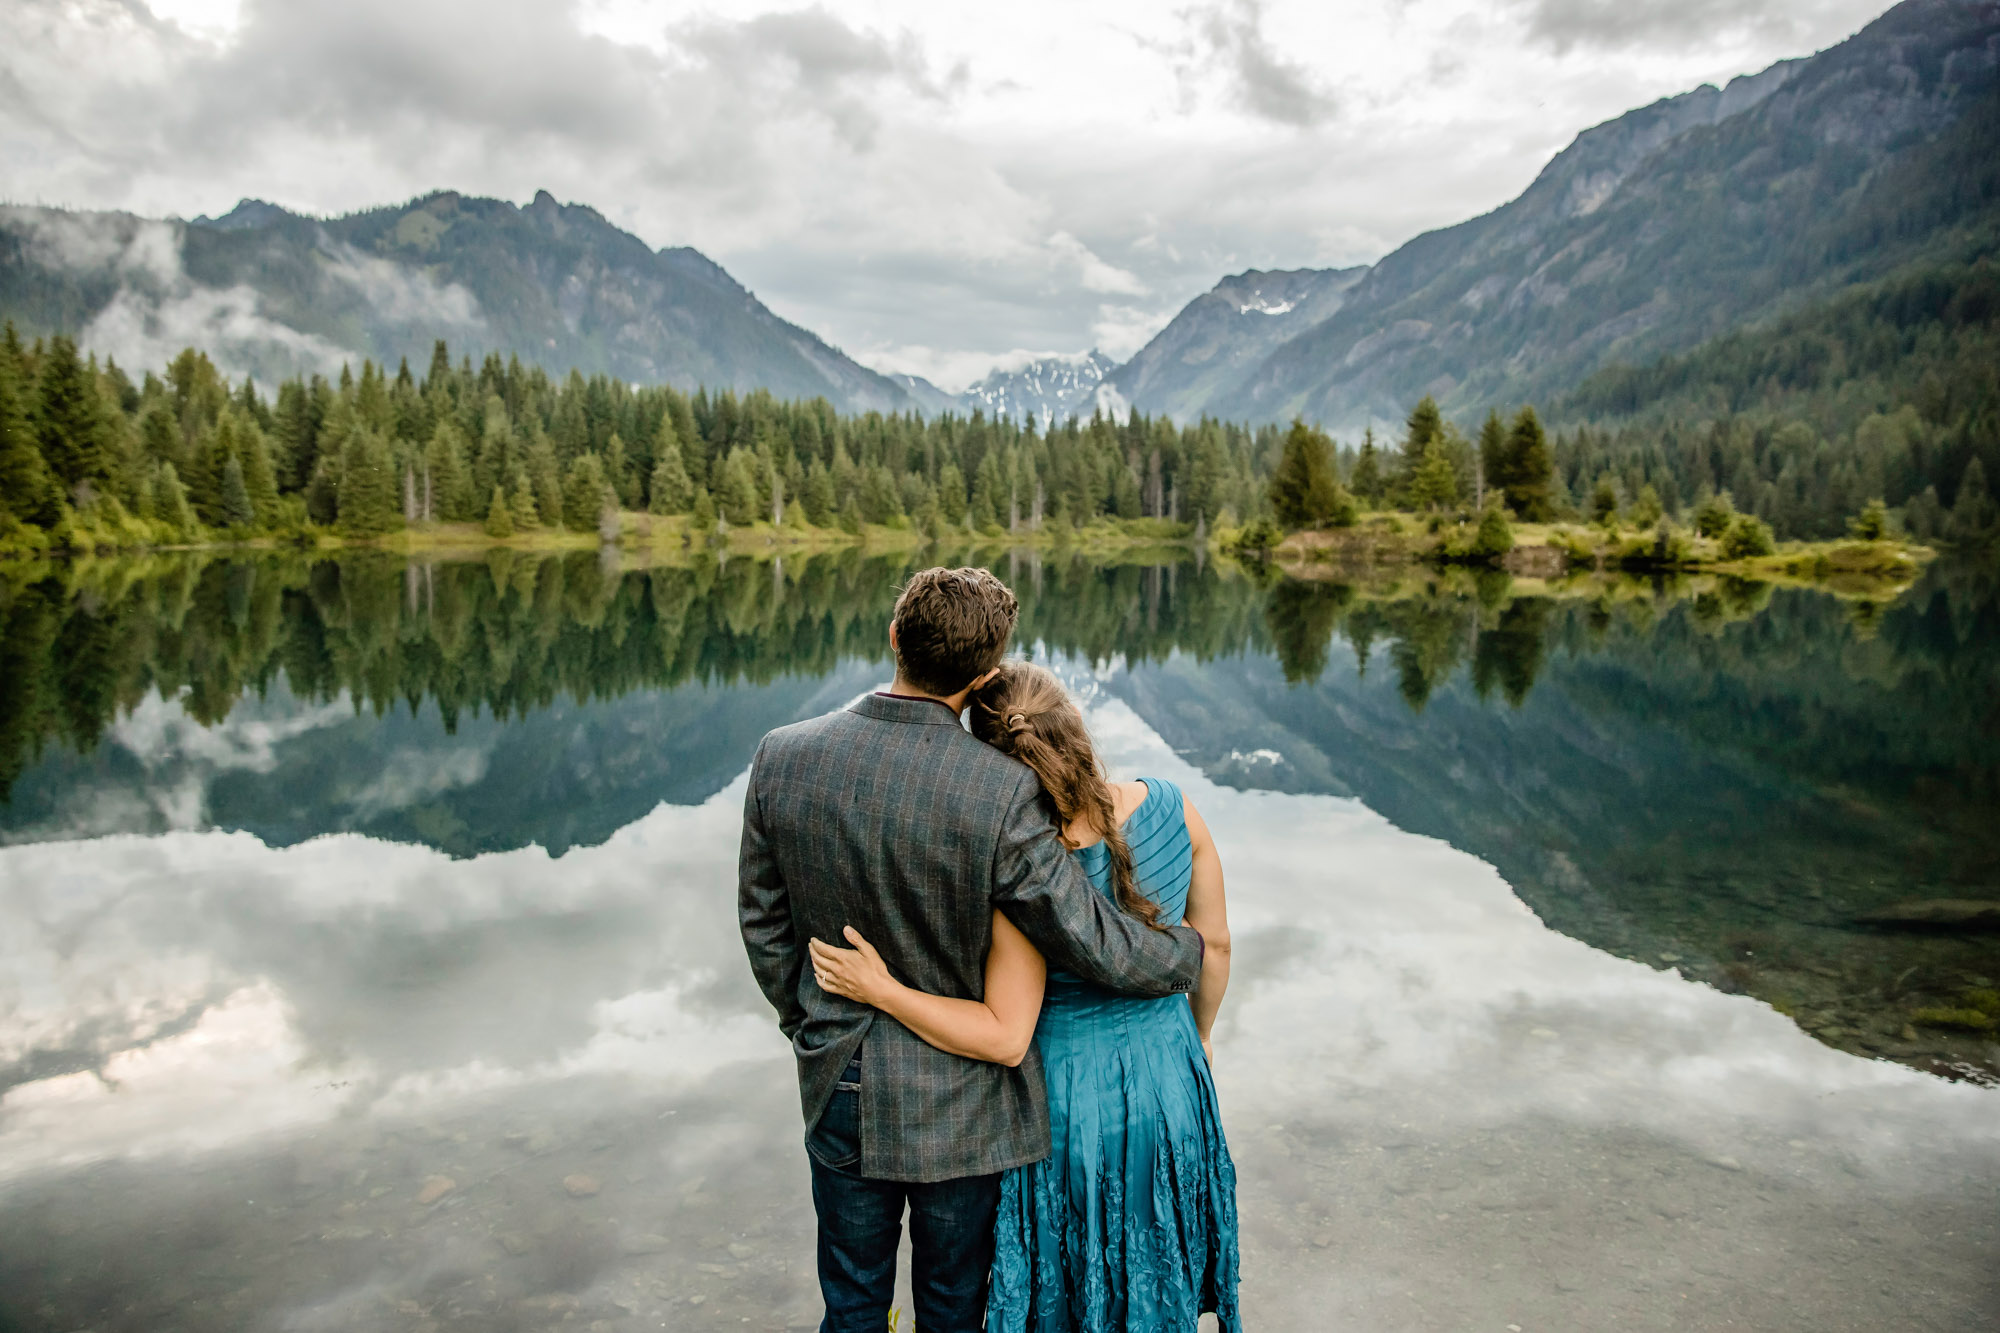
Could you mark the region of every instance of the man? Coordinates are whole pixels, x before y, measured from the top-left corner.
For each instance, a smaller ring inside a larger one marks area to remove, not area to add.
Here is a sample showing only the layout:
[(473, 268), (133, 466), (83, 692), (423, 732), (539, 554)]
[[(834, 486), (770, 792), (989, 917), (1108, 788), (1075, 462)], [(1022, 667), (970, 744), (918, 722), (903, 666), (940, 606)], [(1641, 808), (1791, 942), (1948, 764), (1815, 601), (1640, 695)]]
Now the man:
[(875, 944), (898, 979), (936, 995), (981, 999), (994, 910), (1002, 910), (1055, 967), (1124, 993), (1153, 996), (1189, 991), (1199, 979), (1202, 941), (1189, 927), (1155, 930), (1122, 913), (1092, 887), (1060, 842), (1039, 786), (1027, 767), (974, 739), (959, 722), (969, 695), (995, 674), (1019, 613), (1012, 591), (985, 569), (933, 569), (914, 575), (898, 598), (888, 636), (897, 671), (891, 690), (865, 697), (844, 711), (775, 730), (760, 745), (748, 784), (739, 867), (739, 920), (753, 970), (796, 1054), (818, 1224), (818, 1264), (826, 1312), (822, 1333), (880, 1332), (889, 1312), (904, 1207), (910, 1208), (916, 1324), (925, 1333), (957, 1333), (982, 1327), (1000, 1173), (1049, 1154), (1049, 1122), (1040, 1065), (1032, 1050), (1018, 1068), (969, 1060), (927, 1046), (891, 1017), (820, 990), (808, 965), (808, 939), (840, 940), (848, 924)]

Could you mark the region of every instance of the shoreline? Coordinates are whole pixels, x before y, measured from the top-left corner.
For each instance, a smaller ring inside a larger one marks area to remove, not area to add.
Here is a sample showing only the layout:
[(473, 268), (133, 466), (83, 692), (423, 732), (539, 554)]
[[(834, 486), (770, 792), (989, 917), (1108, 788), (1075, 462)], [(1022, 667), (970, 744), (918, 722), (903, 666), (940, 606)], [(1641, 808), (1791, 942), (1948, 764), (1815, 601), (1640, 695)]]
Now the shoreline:
[(1415, 516), (1389, 511), (1371, 512), (1349, 527), (1288, 533), (1262, 554), (1237, 547), (1242, 528), (1220, 528), (1199, 541), (1192, 525), (1155, 519), (1099, 520), (1082, 528), (1054, 527), (983, 532), (953, 529), (934, 537), (912, 526), (865, 525), (857, 534), (839, 528), (775, 527), (765, 522), (705, 531), (694, 529), (687, 515), (660, 516), (625, 510), (615, 543), (597, 533), (544, 529), (497, 539), (474, 523), (430, 523), (363, 538), (317, 529), (300, 538), (273, 535), (182, 543), (54, 549), (0, 543), (0, 566), (18, 561), (99, 559), (199, 552), (381, 553), (476, 558), (491, 552), (548, 553), (614, 550), (628, 557), (762, 557), (854, 551), (869, 555), (935, 549), (972, 553), (1020, 551), (1101, 556), (1200, 550), (1212, 558), (1271, 569), (1298, 580), (1371, 580), (1396, 572), (1501, 571), (1521, 581), (1554, 585), (1602, 575), (1673, 577), (1705, 575), (1820, 588), (1845, 597), (1875, 600), (1900, 594), (1938, 555), (1936, 549), (1897, 539), (1781, 542), (1771, 554), (1725, 559), (1716, 542), (1695, 538), (1672, 560), (1655, 560), (1650, 531), (1561, 524), (1514, 524), (1512, 548), (1498, 558), (1472, 561), (1443, 554), (1444, 537), (1422, 530)]

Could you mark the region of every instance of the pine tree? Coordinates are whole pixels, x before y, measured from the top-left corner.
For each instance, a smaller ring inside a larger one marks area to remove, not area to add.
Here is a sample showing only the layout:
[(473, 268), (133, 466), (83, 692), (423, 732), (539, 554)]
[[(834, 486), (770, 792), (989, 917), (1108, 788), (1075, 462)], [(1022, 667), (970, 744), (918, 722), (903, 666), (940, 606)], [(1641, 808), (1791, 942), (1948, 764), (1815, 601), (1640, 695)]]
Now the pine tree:
[(596, 528), (604, 502), (607, 483), (601, 461), (595, 453), (585, 452), (573, 459), (564, 478), (562, 522), (566, 529), (576, 532), (589, 532)]
[(1276, 522), (1288, 530), (1326, 525), (1332, 523), (1351, 524), (1354, 520), (1354, 503), (1337, 481), (1331, 455), (1331, 441), (1323, 432), (1307, 426), (1301, 418), (1295, 418), (1284, 442), (1283, 452), (1267, 489)]
[(841, 530), (852, 535), (859, 535), (863, 529), (861, 510), (855, 496), (851, 492), (839, 510), (838, 525)]
[(1360, 502), (1371, 507), (1379, 507), (1384, 500), (1386, 487), (1381, 468), (1380, 452), (1375, 445), (1372, 426), (1365, 428), (1363, 441), (1358, 453), (1351, 481), (1351, 489)]
[(532, 531), (541, 525), (540, 511), (535, 491), (525, 471), (516, 471), (514, 482), (509, 497), (509, 505), (515, 531), (520, 532)]
[(1434, 437), (1427, 446), (1407, 482), (1407, 492), (1411, 506), (1420, 511), (1435, 511), (1450, 505), (1457, 499), (1458, 485), (1456, 473), (1452, 467), (1441, 437)]
[(608, 484), (616, 494), (619, 506), (629, 508), (638, 508), (638, 487), (625, 442), (615, 430), (609, 437), (603, 462)]
[(351, 428), (342, 446), (338, 495), (338, 518), (341, 529), (352, 536), (372, 536), (387, 532), (400, 525), (397, 479), (387, 440), (380, 432), (358, 422)]
[(1488, 485), (1503, 488), (1507, 505), (1517, 515), (1528, 522), (1547, 522), (1555, 516), (1555, 504), (1552, 488), (1553, 454), (1545, 431), (1534, 409), (1529, 405), (1518, 413), (1508, 434), (1504, 450), (1504, 480), (1488, 473)]
[(1433, 398), (1426, 394), (1412, 410), (1406, 421), (1406, 432), (1402, 447), (1399, 471), (1401, 485), (1407, 490), (1414, 480), (1431, 446), (1442, 441), (1444, 430), (1441, 414)]
[(762, 508), (752, 454), (739, 446), (731, 449), (721, 470), (719, 489), (714, 498), (720, 512), (732, 524), (747, 525), (758, 520)]
[(44, 461), (34, 433), (13, 358), (0, 353), (0, 511), (22, 522), (46, 526), (55, 522), (59, 510), (57, 486)]
[[(1481, 427), (1477, 442), (1479, 470), (1485, 491), (1505, 493), (1511, 477), (1511, 462), (1508, 433), (1497, 410), (1491, 410)], [(1475, 501), (1483, 506), (1484, 493), (1475, 495)]]
[(1991, 540), (1995, 535), (1996, 517), (1995, 505), (1988, 488), (1983, 465), (1979, 458), (1975, 457), (1966, 465), (1950, 511), (1946, 518), (1943, 536), (1955, 545), (1972, 546)]
[(712, 496), (706, 488), (697, 488), (690, 512), (690, 527), (699, 532), (707, 532), (716, 526), (718, 516)]
[(535, 498), (539, 525), (557, 528), (562, 525), (564, 513), (564, 492), (561, 473), (553, 447), (546, 434), (531, 425), (531, 438), (526, 451), (526, 470)]
[(1642, 528), (1653, 528), (1664, 515), (1664, 508), (1656, 488), (1648, 482), (1642, 485), (1630, 509), (1628, 516), (1633, 525)]
[[(693, 501), (693, 484), (687, 473), (678, 447), (669, 443), (659, 451), (659, 460), (654, 467), (649, 484), (648, 511), (657, 515), (686, 513)], [(663, 430), (671, 431), (671, 424), (663, 424)]]
[(831, 475), (823, 464), (815, 457), (808, 471), (803, 496), (804, 507), (809, 520), (815, 527), (826, 527), (833, 523), (838, 510)]
[(236, 456), (249, 502), (253, 511), (255, 523), (267, 527), (276, 522), (279, 510), (279, 491), (264, 434), (253, 423), (245, 421), (239, 435), (239, 444)]
[(937, 487), (940, 510), (944, 520), (948, 525), (957, 526), (964, 523), (968, 509), (968, 501), (966, 481), (962, 472), (955, 462), (946, 461), (939, 470)]
[(428, 490), (429, 516), (449, 521), (467, 521), (477, 517), (465, 436), (454, 421), (444, 419), (435, 427), (424, 453), (424, 471)]
[(1618, 492), (1615, 481), (1609, 473), (1604, 473), (1596, 482), (1589, 497), (1588, 511), (1591, 521), (1608, 525), (1616, 522), (1620, 508)]
[(1699, 497), (1692, 518), (1692, 525), (1701, 536), (1712, 539), (1719, 539), (1727, 530), (1736, 513), (1730, 492), (1726, 490), (1718, 493), (1705, 493)]
[(224, 465), (221, 493), (221, 513), (223, 526), (233, 529), (248, 529), (256, 523), (257, 515), (247, 489), (240, 456), (232, 454)]
[(176, 536), (186, 540), (196, 536), (197, 521), (188, 501), (186, 491), (171, 460), (161, 463), (153, 485), (155, 520), (171, 528)]
[(112, 463), (107, 424), (98, 389), (71, 340), (59, 334), (51, 339), (41, 361), (36, 400), (31, 417), (34, 437), (46, 467), (65, 495), (76, 493), (79, 487), (99, 488), (111, 478)]
[(515, 527), (513, 515), (508, 498), (504, 490), (496, 484), (492, 491), (484, 524), (485, 535), (498, 539), (505, 539), (514, 535)]

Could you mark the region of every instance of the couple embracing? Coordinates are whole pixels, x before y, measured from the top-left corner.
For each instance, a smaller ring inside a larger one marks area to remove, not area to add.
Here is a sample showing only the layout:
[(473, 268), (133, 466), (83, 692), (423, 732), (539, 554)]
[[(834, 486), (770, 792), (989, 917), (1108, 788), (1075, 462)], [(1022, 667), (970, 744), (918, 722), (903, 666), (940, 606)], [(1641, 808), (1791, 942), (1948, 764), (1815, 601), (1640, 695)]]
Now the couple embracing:
[(922, 1333), (1193, 1330), (1201, 1313), (1214, 1310), (1224, 1333), (1238, 1329), (1236, 1190), (1208, 1061), (1208, 1036), (1229, 975), (1221, 861), (1201, 818), (1170, 782), (1108, 783), (1077, 708), (1050, 672), (1004, 656), (1018, 615), (1014, 594), (986, 569), (936, 569), (915, 574), (900, 594), (890, 629), (896, 683), (840, 712), (770, 732), (757, 752), (746, 799), (739, 871), (740, 925), (753, 970), (796, 1054), (816, 1215), (825, 1333), (879, 1332), (888, 1321), (904, 1209), (910, 1214), (916, 1328)]

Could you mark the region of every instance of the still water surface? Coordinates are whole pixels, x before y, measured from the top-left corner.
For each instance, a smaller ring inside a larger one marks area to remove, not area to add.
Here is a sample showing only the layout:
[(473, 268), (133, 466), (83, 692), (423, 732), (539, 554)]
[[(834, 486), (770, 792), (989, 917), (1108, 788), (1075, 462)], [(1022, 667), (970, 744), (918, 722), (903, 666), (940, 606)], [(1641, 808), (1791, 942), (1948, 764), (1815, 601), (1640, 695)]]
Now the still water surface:
[[(457, 563), (188, 559), (0, 571), (0, 1329), (810, 1328), (817, 1322), (806, 1177), (789, 1062), (734, 937), (733, 866), (744, 771), (761, 732), (878, 687), (898, 562), (844, 557), (629, 570), (588, 557)], [(1979, 575), (1941, 569), (1889, 608), (1729, 583), (1544, 586), (1426, 577), (1368, 586), (1255, 579), (1182, 560), (1112, 566), (997, 556), (1024, 599), (1022, 640), (1066, 673), (1115, 769), (1181, 782), (1218, 834), (1230, 879), (1237, 973), (1215, 1044), (1225, 1116), (1241, 1175), (1246, 1313), (1258, 1329), (1987, 1329), (2000, 1320), (2000, 1053), (1990, 1032), (1915, 1023), (1920, 1009), (1975, 1006), (2000, 973), (1994, 934), (1881, 928), (1860, 918), (1907, 900), (2000, 898), (2000, 599)]]

